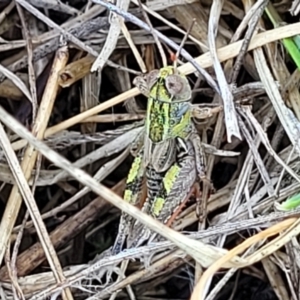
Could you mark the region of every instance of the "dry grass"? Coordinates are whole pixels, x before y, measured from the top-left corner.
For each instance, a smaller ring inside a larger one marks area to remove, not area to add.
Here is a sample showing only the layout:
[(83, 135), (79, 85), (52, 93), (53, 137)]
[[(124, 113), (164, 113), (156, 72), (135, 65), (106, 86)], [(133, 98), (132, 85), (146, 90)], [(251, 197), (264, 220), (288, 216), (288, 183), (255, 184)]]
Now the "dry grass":
[[(277, 204), (300, 191), (299, 138), (300, 99), (297, 69), (279, 40), (300, 34), (300, 23), (294, 22), (300, 6), (298, 1), (274, 1), (274, 7), (285, 23), (274, 30), (264, 11), (267, 1), (182, 1), (149, 0), (145, 2), (116, 0), (115, 4), (123, 14), (109, 13), (99, 0), (62, 1), (58, 0), (27, 1), (23, 0), (10, 1), (0, 0), (1, 61), (0, 66), (0, 160), (0, 216), (0, 292), (3, 299), (44, 299), (49, 296), (70, 299), (136, 298), (141, 299), (254, 299), (299, 299), (300, 247), (298, 236), (300, 230), (299, 209), (286, 212), (276, 211)], [(207, 176), (216, 188), (212, 193), (205, 184), (202, 191), (202, 200), (207, 208), (207, 219), (198, 220), (199, 207), (191, 200), (174, 220), (171, 229), (121, 200), (131, 160), (129, 148), (142, 127), (146, 100), (131, 83), (135, 75), (161, 67), (166, 59), (170, 64), (186, 31), (190, 33), (178, 60), (179, 70), (187, 75), (193, 89), (193, 116), (206, 153)], [(166, 240), (124, 251), (112, 257), (107, 250), (112, 244), (116, 234), (121, 209), (163, 236)], [(118, 278), (120, 262), (130, 259), (125, 278)]]

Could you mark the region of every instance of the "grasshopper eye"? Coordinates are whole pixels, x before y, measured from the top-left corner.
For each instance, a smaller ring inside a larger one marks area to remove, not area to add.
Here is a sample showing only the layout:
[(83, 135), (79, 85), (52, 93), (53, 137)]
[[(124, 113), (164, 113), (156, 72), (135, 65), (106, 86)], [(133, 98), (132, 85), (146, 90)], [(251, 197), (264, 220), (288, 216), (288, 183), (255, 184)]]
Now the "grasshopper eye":
[(183, 90), (185, 82), (183, 80), (181, 76), (174, 74), (175, 75), (170, 75), (166, 77), (165, 81), (165, 85), (168, 91), (171, 95), (176, 95), (180, 93)]
[(145, 76), (145, 77), (147, 84), (148, 88), (151, 89), (152, 87), (157, 81), (159, 77), (159, 70), (154, 70), (150, 72)]

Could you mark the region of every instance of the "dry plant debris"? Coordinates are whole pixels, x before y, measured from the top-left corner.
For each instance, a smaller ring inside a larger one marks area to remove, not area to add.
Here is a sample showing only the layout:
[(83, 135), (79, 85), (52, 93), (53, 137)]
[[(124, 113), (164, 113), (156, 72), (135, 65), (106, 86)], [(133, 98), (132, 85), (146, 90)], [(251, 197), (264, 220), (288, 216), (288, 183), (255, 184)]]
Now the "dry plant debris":
[[(0, 161), (0, 289), (1, 299), (103, 299), (107, 298), (146, 299), (275, 299), (299, 299), (300, 244), (298, 238), (300, 230), (299, 208), (279, 210), (280, 204), (300, 192), (300, 128), (299, 124), (300, 112), (299, 75), (297, 58), (297, 41), (300, 34), (299, 1), (285, 1), (149, 0), (145, 1), (63, 0), (0, 0)], [(212, 192), (204, 183), (201, 192), (201, 207), (192, 197), (172, 219), (171, 229), (122, 200), (126, 179), (132, 159), (129, 149), (144, 124), (146, 99), (132, 83), (135, 76), (162, 67), (165, 60), (171, 65), (178, 50), (177, 69), (187, 76), (192, 89), (192, 117), (204, 147), (207, 165), (207, 176), (215, 187)], [(157, 241), (111, 255), (110, 250), (116, 236), (121, 209), (163, 237)], [(130, 261), (125, 276), (120, 268), (121, 261)], [(296, 55), (285, 48), (290, 40), (293, 44)], [(269, 20), (270, 14), (281, 20), (275, 25)], [(187, 37), (183, 49), (178, 48), (187, 31)], [(206, 214), (200, 218), (202, 206), (208, 208)]]

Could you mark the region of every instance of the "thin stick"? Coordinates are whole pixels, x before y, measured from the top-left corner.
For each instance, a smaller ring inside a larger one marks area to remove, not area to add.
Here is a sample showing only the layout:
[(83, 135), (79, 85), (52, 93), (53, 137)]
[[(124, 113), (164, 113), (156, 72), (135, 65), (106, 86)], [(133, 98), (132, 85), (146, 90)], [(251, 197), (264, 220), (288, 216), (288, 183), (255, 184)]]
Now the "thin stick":
[(28, 30), (23, 11), (23, 9), (17, 2), (16, 5), (21, 22), (22, 26), (23, 36), (26, 41), (27, 54), (28, 58), (28, 75), (30, 88), (32, 99), (32, 121), (34, 122), (36, 116), (38, 104), (37, 95), (36, 82), (36, 78), (33, 63), (33, 51), (32, 42), (29, 30)]
[[(42, 21), (49, 26), (56, 29), (57, 30), (67, 39), (76, 45), (80, 48), (93, 55), (96, 57), (100, 54), (99, 53), (89, 46), (74, 36), (74, 35), (67, 31), (63, 29), (58, 25), (26, 1), (22, 0), (16, 0), (17, 2), (36, 17)], [(108, 65), (117, 69), (121, 69), (128, 72), (133, 73), (133, 71), (124, 67), (120, 66), (109, 60), (108, 59), (107, 64)]]
[(196, 18), (194, 18), (191, 23), (184, 36), (175, 55), (174, 65), (174, 69), (176, 69), (177, 65), (177, 59), (179, 56), (180, 52), (184, 45), (194, 25), (196, 20), (194, 19)]
[[(46, 87), (44, 93), (33, 129), (33, 134), (37, 136), (37, 138), (42, 139), (44, 135), (52, 109), (58, 88), (58, 73), (66, 64), (68, 57), (67, 49), (65, 47), (58, 50), (56, 56), (51, 72), (52, 75), (50, 76)], [(1, 264), (9, 238), (18, 215), (18, 213), (22, 203), (22, 197), (19, 192), (18, 187), (14, 185), (8, 200), (0, 225), (0, 264)], [(32, 170), (34, 167), (38, 152), (31, 146), (29, 145), (26, 150), (21, 165), (26, 179), (28, 179), (31, 175)]]
[[(136, 17), (129, 13), (121, 10), (117, 7), (114, 5), (110, 3), (108, 3), (102, 0), (93, 0), (93, 2), (104, 6), (111, 11), (121, 16), (126, 20), (131, 22), (144, 29), (150, 32), (151, 32), (151, 28), (145, 23)], [(195, 68), (205, 79), (210, 86), (219, 94), (220, 94), (220, 90), (217, 84), (209, 74), (202, 68), (199, 65), (196, 61), (185, 49), (181, 49), (180, 52), (183, 57), (192, 64)], [(153, 33), (155, 33), (158, 37), (175, 50), (179, 50), (179, 46), (160, 32), (153, 28)], [(22, 0), (17, 0), (20, 1)]]
[[(133, 88), (94, 107), (62, 122), (47, 129), (45, 133), (45, 138), (77, 124), (88, 117), (95, 115), (115, 105), (119, 104), (132, 97), (139, 95), (141, 91), (136, 87)], [(260, 33), (253, 37), (247, 51), (250, 51), (256, 48), (278, 40), (300, 34), (300, 24), (296, 23), (273, 29)], [(218, 50), (218, 58), (220, 62), (223, 62), (238, 55), (239, 52), (242, 46), (243, 40), (242, 40), (226, 46)], [(204, 68), (211, 67), (213, 65), (209, 52), (203, 54), (196, 58), (197, 62)], [(182, 74), (187, 75), (195, 71), (194, 67), (190, 63), (186, 63), (178, 68)], [(13, 149), (18, 150), (27, 145), (27, 141), (23, 140), (18, 141), (13, 143)]]
[(141, 0), (137, 0), (140, 8), (141, 8), (143, 16), (144, 16), (145, 20), (149, 26), (151, 34), (152, 34), (155, 42), (157, 46), (162, 59), (162, 62), (164, 67), (167, 66), (167, 59), (161, 43), (160, 42), (157, 36), (154, 31), (152, 24), (147, 14), (142, 5)]

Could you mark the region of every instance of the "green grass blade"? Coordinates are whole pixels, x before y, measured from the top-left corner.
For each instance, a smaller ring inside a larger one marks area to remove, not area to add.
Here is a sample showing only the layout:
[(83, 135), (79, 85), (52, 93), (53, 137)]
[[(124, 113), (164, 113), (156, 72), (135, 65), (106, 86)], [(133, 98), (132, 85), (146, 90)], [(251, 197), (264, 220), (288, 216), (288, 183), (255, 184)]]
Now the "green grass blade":
[[(297, 36), (283, 39), (282, 42), (285, 48), (295, 63), (298, 69), (300, 69), (300, 53), (299, 48), (300, 50), (300, 37), (298, 34)], [(284, 23), (279, 15), (271, 3), (269, 1), (269, 3), (266, 8), (265, 11), (268, 17), (272, 23), (275, 29), (276, 28), (282, 26)]]
[(300, 194), (297, 194), (293, 196), (287, 199), (287, 200), (280, 204), (276, 202), (275, 205), (276, 209), (280, 211), (288, 211), (292, 210), (296, 208), (300, 205)]

